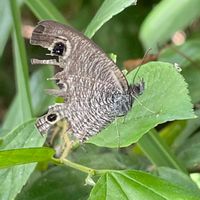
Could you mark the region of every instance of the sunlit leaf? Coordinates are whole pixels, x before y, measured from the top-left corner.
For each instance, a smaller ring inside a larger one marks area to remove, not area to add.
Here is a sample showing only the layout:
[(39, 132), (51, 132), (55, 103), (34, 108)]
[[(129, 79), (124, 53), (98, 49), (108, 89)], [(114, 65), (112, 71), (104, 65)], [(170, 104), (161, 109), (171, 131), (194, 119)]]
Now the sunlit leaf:
[(200, 197), (200, 192), (195, 193), (189, 189), (186, 189), (159, 178), (143, 172), (137, 171), (124, 171), (120, 172), (116, 171), (107, 173), (100, 178), (98, 182), (93, 189), (90, 195), (89, 200), (99, 200), (128, 199), (141, 200), (145, 199), (152, 200), (173, 200), (177, 199), (186, 200), (198, 200)]

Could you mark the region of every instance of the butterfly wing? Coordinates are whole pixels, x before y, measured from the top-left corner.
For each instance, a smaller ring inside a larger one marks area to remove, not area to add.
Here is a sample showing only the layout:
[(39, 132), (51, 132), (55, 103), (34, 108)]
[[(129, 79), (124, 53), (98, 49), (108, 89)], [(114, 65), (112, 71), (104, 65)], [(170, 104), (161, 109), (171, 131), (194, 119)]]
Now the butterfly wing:
[[(47, 20), (49, 21), (41, 21), (38, 26), (34, 30), (30, 42), (34, 45), (39, 45), (50, 50), (50, 55), (58, 57), (56, 62), (63, 70), (55, 75), (52, 79), (56, 80), (59, 89), (53, 90), (49, 90), (50, 93), (57, 96), (62, 96), (65, 100), (64, 112), (66, 117), (70, 123), (74, 134), (80, 141), (85, 141), (88, 137), (97, 133), (109, 123), (113, 121), (116, 116), (120, 115), (118, 111), (122, 106), (126, 105), (129, 107), (124, 110), (128, 110), (131, 106), (131, 99), (128, 93), (129, 87), (126, 79), (123, 74), (112, 60), (94, 43), (79, 32), (68, 26), (65, 26), (56, 22)], [(41, 63), (48, 63), (48, 61), (41, 61)]]

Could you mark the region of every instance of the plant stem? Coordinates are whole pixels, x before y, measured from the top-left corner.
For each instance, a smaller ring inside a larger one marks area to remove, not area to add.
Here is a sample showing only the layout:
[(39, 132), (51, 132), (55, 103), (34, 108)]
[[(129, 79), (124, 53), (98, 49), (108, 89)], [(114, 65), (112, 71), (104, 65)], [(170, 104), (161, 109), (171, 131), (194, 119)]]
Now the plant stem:
[(110, 170), (98, 170), (84, 166), (73, 162), (67, 159), (60, 159), (52, 158), (52, 161), (56, 164), (63, 164), (67, 166), (78, 170), (93, 176), (94, 175), (102, 175), (107, 172), (112, 171)]

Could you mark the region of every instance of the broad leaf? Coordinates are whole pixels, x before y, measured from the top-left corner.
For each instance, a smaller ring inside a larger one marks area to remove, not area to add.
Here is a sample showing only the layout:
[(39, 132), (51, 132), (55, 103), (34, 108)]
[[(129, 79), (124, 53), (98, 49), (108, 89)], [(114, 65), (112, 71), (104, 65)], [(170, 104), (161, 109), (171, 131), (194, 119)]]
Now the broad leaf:
[(137, 171), (115, 171), (104, 174), (99, 180), (93, 189), (90, 195), (89, 200), (100, 200), (127, 199), (142, 200), (146, 199), (151, 200), (174, 200), (178, 199), (185, 200), (196, 200), (200, 199), (200, 192), (195, 193), (189, 189), (186, 189), (166, 181), (162, 179), (143, 172)]

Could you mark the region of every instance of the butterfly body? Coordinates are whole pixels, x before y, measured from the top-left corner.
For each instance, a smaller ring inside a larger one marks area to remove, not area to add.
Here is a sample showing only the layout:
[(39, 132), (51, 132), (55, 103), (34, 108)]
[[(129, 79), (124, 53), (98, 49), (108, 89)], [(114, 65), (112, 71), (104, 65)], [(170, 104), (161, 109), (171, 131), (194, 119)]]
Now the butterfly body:
[(58, 65), (63, 69), (50, 79), (57, 81), (56, 82), (58, 89), (53, 89), (47, 90), (50, 94), (64, 98), (64, 103), (50, 107), (48, 113), (37, 120), (36, 125), (40, 132), (45, 132), (54, 124), (59, 120), (66, 117), (70, 124), (72, 132), (77, 139), (82, 142), (86, 140), (91, 136), (97, 134), (117, 117), (125, 115), (131, 108), (135, 97), (142, 93), (144, 89), (144, 81), (136, 85), (128, 85), (127, 81), (123, 74), (112, 60), (94, 43), (83, 35), (83, 34), (68, 26), (66, 26), (50, 20), (40, 22), (38, 26), (34, 30), (31, 39), (31, 44), (35, 45), (39, 45), (50, 50), (50, 55), (54, 56), (58, 56), (58, 59), (50, 60), (34, 60), (33, 63), (52, 64)]

